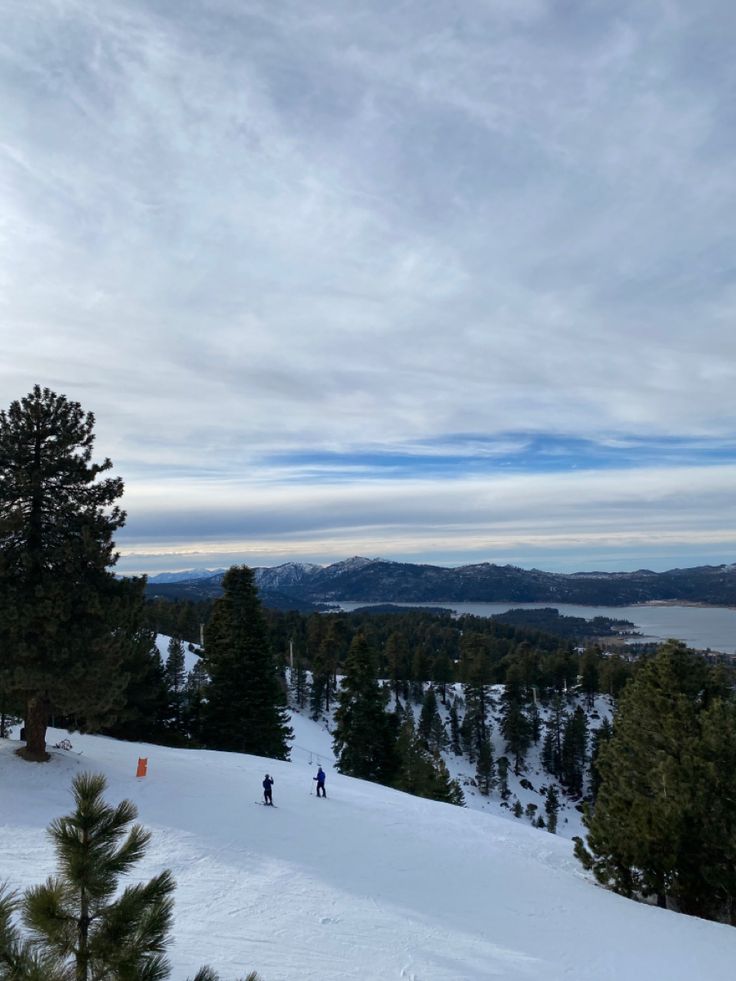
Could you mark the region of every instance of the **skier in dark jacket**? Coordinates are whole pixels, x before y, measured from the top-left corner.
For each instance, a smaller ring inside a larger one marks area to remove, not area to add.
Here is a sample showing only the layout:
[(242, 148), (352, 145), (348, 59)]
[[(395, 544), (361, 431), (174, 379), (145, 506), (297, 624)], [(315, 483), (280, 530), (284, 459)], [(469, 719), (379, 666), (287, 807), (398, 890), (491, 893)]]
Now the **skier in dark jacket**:
[(313, 778), (317, 783), (317, 796), (326, 797), (325, 782), (326, 776), (321, 766), (320, 766), (318, 770), (317, 776)]
[(267, 773), (262, 783), (264, 795), (264, 804), (273, 806), (272, 793), (272, 788), (274, 781)]

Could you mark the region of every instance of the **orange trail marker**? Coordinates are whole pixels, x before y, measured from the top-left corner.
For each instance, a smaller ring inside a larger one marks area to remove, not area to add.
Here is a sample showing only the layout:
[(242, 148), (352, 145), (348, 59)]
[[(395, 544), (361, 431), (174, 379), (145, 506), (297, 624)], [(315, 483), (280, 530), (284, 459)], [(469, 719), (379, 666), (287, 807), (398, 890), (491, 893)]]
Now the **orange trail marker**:
[(145, 777), (147, 774), (147, 764), (148, 762), (147, 758), (139, 758), (138, 761), (137, 768), (136, 777)]

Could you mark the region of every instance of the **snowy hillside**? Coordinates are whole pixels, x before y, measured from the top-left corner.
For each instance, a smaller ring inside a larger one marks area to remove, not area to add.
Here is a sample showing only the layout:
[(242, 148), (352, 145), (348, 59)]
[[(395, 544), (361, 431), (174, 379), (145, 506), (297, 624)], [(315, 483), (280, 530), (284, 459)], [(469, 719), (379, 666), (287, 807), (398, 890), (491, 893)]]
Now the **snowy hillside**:
[[(48, 765), (27, 765), (12, 753), (19, 743), (0, 740), (0, 877), (19, 887), (42, 881), (52, 869), (52, 850), (43, 830), (51, 819), (70, 810), (69, 781), (82, 767), (107, 774), (110, 800), (131, 797), (138, 805), (142, 822), (154, 832), (153, 844), (140, 872), (146, 877), (167, 866), (178, 880), (173, 958), (177, 981), (207, 961), (231, 979), (257, 968), (265, 981), (385, 981), (392, 978), (420, 981), (486, 981), (490, 978), (583, 981), (631, 981), (666, 978), (670, 981), (725, 981), (732, 978), (736, 952), (736, 930), (630, 902), (596, 887), (582, 875), (567, 840), (491, 815), (415, 798), (328, 771), (327, 801), (311, 795), (316, 763), (330, 758), (330, 736), (308, 721), (295, 716), (294, 762), (286, 763), (233, 754), (141, 746), (100, 737), (73, 735), (75, 754), (55, 750)], [(275, 810), (258, 805), (264, 772), (274, 775)], [(135, 779), (137, 756), (149, 757), (149, 777)], [(52, 742), (67, 733), (50, 733)]]
[[(530, 747), (523, 771), (516, 777), (512, 767), (509, 771), (508, 783), (510, 794), (507, 802), (503, 802), (497, 788), (489, 796), (483, 796), (477, 789), (475, 778), (475, 765), (465, 756), (456, 756), (449, 748), (441, 752), (451, 776), (457, 780), (464, 791), (466, 807), (524, 823), (532, 823), (528, 812), (520, 818), (513, 817), (512, 808), (517, 799), (524, 809), (531, 805), (540, 816), (544, 814), (544, 790), (551, 782), (558, 788), (560, 806), (557, 833), (566, 838), (585, 835), (581, 814), (559, 783), (543, 770), (540, 757), (541, 742)], [(322, 716), (321, 722), (312, 722), (305, 707), (300, 714), (295, 713), (304, 740), (310, 745), (317, 743), (321, 746), (319, 762), (332, 765), (334, 761), (328, 729), (333, 729), (332, 714)], [(503, 686), (492, 686), (490, 717), (494, 758), (498, 760), (506, 751), (500, 731), (499, 707)], [(595, 729), (603, 717), (611, 717), (611, 701), (602, 695), (596, 701), (593, 711), (586, 711), (591, 732)], [(449, 700), (457, 698), (462, 702), (462, 684), (447, 685), (448, 705), (437, 704), (446, 730), (449, 731)], [(199, 659), (198, 646), (184, 643), (186, 672), (190, 672)], [(158, 651), (165, 663), (171, 636), (157, 633), (156, 642)], [(420, 706), (410, 702), (416, 721), (419, 717)], [(548, 718), (549, 710), (541, 706), (540, 713), (543, 723)], [(576, 704), (585, 705), (584, 698), (570, 701), (569, 709)], [(393, 710), (395, 703), (392, 696), (389, 708)], [(296, 759), (297, 746), (291, 756)]]

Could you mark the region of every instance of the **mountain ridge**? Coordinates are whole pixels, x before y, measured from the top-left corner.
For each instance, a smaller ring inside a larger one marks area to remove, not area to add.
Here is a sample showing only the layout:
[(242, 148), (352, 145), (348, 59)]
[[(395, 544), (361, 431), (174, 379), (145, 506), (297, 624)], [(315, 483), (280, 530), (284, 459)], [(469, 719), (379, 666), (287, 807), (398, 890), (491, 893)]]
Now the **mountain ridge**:
[[(254, 567), (256, 579), (265, 603), (268, 594), (274, 594), (273, 604), (285, 609), (284, 603), (314, 604), (344, 601), (373, 602), (534, 602), (590, 605), (623, 606), (649, 602), (679, 602), (721, 606), (736, 606), (736, 563), (673, 569), (661, 572), (644, 569), (628, 572), (590, 572), (558, 573), (485, 562), (455, 567), (446, 567), (355, 556), (326, 566), (291, 562), (272, 567)], [(175, 582), (148, 582), (148, 595), (196, 599), (220, 596), (222, 572), (210, 576)]]

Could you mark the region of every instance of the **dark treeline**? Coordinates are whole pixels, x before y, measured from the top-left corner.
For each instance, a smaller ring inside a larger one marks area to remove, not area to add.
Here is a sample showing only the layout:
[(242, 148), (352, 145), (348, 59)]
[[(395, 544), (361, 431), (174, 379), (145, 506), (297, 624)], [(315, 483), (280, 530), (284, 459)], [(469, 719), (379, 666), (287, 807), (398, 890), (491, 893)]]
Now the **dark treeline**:
[[(313, 613), (284, 612), (265, 609), (264, 613), (270, 649), (285, 667), (292, 652), (296, 663), (311, 671), (326, 657), (337, 667), (343, 664), (355, 636), (362, 635), (377, 655), (379, 676), (399, 684), (430, 681), (444, 684), (462, 680), (462, 663), (469, 649), (481, 644), (489, 664), (490, 684), (503, 684), (511, 663), (520, 663), (526, 685), (560, 690), (575, 685), (581, 662), (569, 643), (551, 633), (476, 616), (455, 617), (449, 612), (418, 609), (393, 612)], [(194, 643), (199, 643), (201, 626), (207, 624), (215, 601), (159, 600), (146, 602), (145, 621), (150, 629)], [(599, 691), (618, 696), (632, 671), (631, 664), (621, 656), (602, 657), (597, 654)]]
[(177, 637), (188, 643), (199, 644), (201, 640), (201, 631), (211, 617), (215, 601), (211, 599), (197, 601), (185, 600), (171, 600), (158, 598), (149, 600), (145, 603), (144, 622), (154, 632)]

